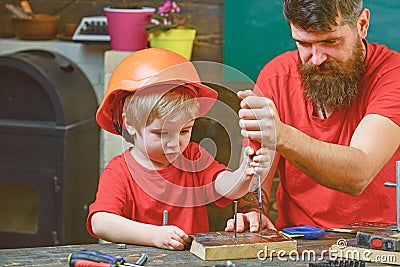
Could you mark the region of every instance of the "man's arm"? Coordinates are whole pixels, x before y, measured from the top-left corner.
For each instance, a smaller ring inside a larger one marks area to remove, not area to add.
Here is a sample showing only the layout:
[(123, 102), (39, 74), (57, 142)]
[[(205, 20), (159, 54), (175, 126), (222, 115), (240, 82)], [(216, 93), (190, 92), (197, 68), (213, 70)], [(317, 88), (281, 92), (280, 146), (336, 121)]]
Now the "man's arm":
[(400, 143), (400, 127), (390, 120), (380, 115), (368, 115), (362, 119), (353, 136), (349, 146), (338, 145), (324, 142), (314, 139), (287, 125), (283, 128), (283, 132), (281, 142), (277, 144), (277, 148), (284, 157), (321, 185), (353, 195), (359, 195), (368, 185), (389, 160), (398, 148)]
[(284, 157), (321, 185), (353, 195), (359, 195), (389, 160), (398, 148), (400, 143), (400, 127), (389, 119), (379, 115), (371, 114), (364, 117), (356, 129), (349, 146), (338, 145), (317, 140), (288, 125), (281, 122), (273, 102), (269, 99), (255, 96), (252, 92), (247, 91), (242, 93), (246, 101), (242, 101), (242, 108), (239, 112), (241, 119), (242, 134), (252, 139), (263, 139), (264, 143), (271, 142), (270, 131), (263, 130), (273, 124), (276, 129), (276, 145), (277, 151)]

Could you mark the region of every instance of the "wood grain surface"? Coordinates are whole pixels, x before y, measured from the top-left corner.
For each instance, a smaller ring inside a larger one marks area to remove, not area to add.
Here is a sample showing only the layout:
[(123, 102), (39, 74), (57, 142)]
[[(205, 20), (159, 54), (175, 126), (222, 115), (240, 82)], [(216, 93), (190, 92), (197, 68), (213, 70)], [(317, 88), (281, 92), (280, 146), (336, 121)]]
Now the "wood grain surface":
[(297, 242), (290, 238), (280, 234), (279, 232), (272, 230), (265, 230), (261, 236), (257, 233), (246, 232), (237, 234), (237, 239), (232, 232), (218, 232), (202, 233), (194, 235), (190, 252), (204, 260), (244, 259), (247, 258), (257, 258), (259, 254), (265, 254), (270, 255), (278, 252), (283, 255), (297, 250)]

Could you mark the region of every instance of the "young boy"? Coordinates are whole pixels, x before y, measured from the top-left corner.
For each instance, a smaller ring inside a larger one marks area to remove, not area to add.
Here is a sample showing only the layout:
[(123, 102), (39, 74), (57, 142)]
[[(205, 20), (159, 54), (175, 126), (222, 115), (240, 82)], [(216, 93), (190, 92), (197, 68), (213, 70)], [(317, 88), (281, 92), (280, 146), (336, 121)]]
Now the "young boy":
[[(135, 52), (120, 63), (112, 74), (105, 97), (97, 113), (96, 119), (100, 126), (110, 132), (122, 135), (133, 143), (132, 147), (110, 161), (100, 178), (95, 202), (90, 205), (87, 223), (87, 229), (91, 235), (113, 242), (144, 245), (173, 250), (183, 250), (191, 241), (187, 233), (208, 232), (207, 203), (214, 202), (220, 206), (227, 206), (232, 199), (240, 198), (248, 192), (249, 185), (256, 171), (265, 177), (269, 166), (268, 157), (264, 148), (259, 149), (253, 159), (249, 156), (256, 152), (250, 148), (246, 148), (240, 168), (233, 172), (214, 160), (210, 154), (196, 143), (190, 141), (191, 133), (195, 119), (209, 110), (217, 97), (217, 93), (212, 89), (200, 83), (197, 73), (192, 63), (170, 51), (152, 48)], [(168, 211), (168, 225), (163, 225), (163, 212)]]

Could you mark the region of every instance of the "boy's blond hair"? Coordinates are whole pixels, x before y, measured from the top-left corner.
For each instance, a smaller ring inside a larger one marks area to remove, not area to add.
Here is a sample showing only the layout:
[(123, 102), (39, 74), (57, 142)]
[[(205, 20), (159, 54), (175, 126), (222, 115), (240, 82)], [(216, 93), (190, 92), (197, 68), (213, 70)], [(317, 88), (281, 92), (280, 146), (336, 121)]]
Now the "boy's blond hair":
[(162, 86), (168, 86), (170, 89), (172, 85), (157, 85), (134, 94), (128, 95), (125, 99), (123, 107), (123, 113), (125, 113), (127, 123), (134, 127), (139, 134), (140, 130), (150, 124), (156, 119), (166, 119), (169, 121), (175, 121), (183, 118), (189, 120), (198, 117), (200, 112), (200, 106), (196, 95), (192, 88), (187, 88), (191, 85), (179, 85), (167, 91), (162, 90)]

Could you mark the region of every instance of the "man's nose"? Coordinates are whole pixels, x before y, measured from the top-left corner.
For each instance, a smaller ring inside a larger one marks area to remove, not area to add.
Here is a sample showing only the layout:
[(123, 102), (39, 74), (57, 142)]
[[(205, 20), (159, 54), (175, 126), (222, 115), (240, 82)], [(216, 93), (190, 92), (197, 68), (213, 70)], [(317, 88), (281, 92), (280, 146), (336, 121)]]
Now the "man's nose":
[(313, 46), (312, 49), (312, 55), (311, 60), (312, 64), (316, 65), (317, 66), (321, 65), (327, 59), (327, 55), (322, 51), (323, 50), (317, 47), (318, 46)]

